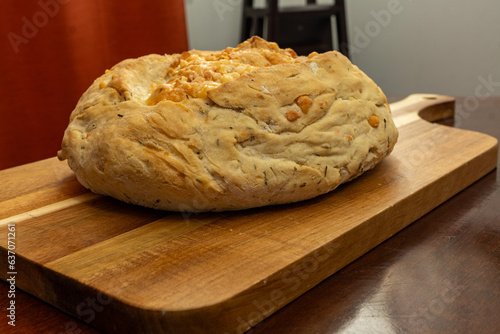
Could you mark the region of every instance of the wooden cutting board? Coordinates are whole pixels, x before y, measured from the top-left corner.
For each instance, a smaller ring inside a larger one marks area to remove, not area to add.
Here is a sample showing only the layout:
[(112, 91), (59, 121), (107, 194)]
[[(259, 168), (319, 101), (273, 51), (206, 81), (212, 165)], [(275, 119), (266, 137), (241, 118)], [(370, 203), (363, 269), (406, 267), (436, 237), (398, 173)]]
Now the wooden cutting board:
[[(498, 140), (486, 135), (430, 123), (420, 117), (432, 121), (453, 116), (454, 98), (436, 95), (413, 95), (402, 101), (391, 105), (401, 135), (393, 153), (372, 171), (326, 195), (300, 203), (234, 212), (201, 214), (162, 212), (129, 205), (90, 193), (80, 186), (66, 164), (54, 158), (0, 171), (0, 225), (1, 279), (14, 277), (16, 288), (22, 289), (104, 331), (112, 333), (240, 333), (255, 325), (324, 279), (396, 233), (495, 168), (498, 154)], [(9, 248), (16, 253), (13, 266), (8, 268), (6, 260)]]

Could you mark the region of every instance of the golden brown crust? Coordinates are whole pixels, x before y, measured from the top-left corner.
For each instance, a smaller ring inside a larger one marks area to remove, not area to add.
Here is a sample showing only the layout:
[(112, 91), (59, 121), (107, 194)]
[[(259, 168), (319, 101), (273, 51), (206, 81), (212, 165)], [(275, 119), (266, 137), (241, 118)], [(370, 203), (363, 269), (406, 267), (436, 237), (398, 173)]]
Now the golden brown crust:
[(237, 47), (215, 52), (193, 50), (179, 55), (151, 55), (121, 62), (95, 81), (82, 97), (72, 114), (58, 155), (61, 160), (66, 159), (82, 184), (97, 193), (109, 195), (124, 201), (154, 208), (179, 211), (212, 211), (233, 210), (305, 200), (330, 191), (373, 167), (392, 151), (398, 135), (385, 96), (377, 85), (346, 58), (335, 51), (298, 58), (292, 50), (283, 50), (259, 38), (252, 38)]

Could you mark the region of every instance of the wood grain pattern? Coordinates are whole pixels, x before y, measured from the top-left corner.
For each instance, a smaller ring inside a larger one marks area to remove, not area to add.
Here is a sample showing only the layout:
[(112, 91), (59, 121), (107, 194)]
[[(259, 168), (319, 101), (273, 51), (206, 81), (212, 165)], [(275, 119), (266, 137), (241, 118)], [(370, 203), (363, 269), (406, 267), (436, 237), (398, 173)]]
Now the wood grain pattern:
[[(378, 167), (332, 193), (302, 203), (229, 213), (199, 214), (159, 212), (127, 205), (108, 198), (98, 198), (64, 208), (52, 207), (52, 212), (16, 223), (19, 238), (25, 238), (17, 250), (23, 273), (29, 273), (38, 279), (20, 279), (19, 287), (68, 312), (86, 320), (88, 310), (79, 306), (90, 296), (101, 302), (91, 324), (108, 332), (242, 332), (276, 311), (327, 277), (414, 221), (494, 168), (497, 162), (497, 140), (486, 135), (432, 124), (415, 117), (416, 112), (435, 118), (436, 111), (448, 116), (453, 105), (453, 98), (426, 95), (412, 97), (404, 103), (393, 105), (395, 120), (400, 127), (400, 139), (392, 155)], [(40, 193), (29, 209), (60, 202), (46, 199), (43, 193), (52, 194), (54, 182), (44, 178), (40, 187), (31, 186)], [(21, 180), (33, 165), (17, 171), (7, 170), (10, 176)], [(41, 162), (47, 170), (60, 163), (53, 159)], [(29, 191), (17, 196), (7, 196), (6, 201), (31, 196)], [(3, 257), (6, 237), (3, 228), (0, 243)], [(58, 180), (61, 187), (73, 180), (69, 177)], [(123, 316), (134, 321), (119, 321)], [(5, 179), (0, 171), (0, 184)]]

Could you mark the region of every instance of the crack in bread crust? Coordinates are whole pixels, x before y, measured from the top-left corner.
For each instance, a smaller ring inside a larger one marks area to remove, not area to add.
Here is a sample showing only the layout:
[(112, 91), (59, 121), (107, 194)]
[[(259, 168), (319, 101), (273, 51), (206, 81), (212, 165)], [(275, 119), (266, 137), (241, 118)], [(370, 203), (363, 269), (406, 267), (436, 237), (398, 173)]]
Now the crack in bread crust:
[(398, 136), (385, 95), (375, 83), (345, 57), (336, 51), (299, 57), (290, 49), (280, 49), (276, 44), (254, 37), (238, 46), (220, 51), (191, 51), (175, 55), (150, 55), (121, 62), (99, 77), (83, 95), (71, 115), (58, 156), (62, 160), (66, 159), (81, 183), (94, 192), (111, 196), (127, 202), (160, 209), (179, 211), (213, 211), (234, 210), (300, 201), (326, 193), (372, 168), (392, 151)]

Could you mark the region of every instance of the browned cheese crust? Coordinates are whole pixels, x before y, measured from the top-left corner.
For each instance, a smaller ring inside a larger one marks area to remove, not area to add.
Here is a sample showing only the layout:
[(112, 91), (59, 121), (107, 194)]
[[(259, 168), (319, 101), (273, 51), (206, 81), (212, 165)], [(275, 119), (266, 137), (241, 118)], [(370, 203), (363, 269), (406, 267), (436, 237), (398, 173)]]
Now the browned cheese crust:
[(372, 168), (392, 151), (398, 136), (385, 95), (373, 81), (341, 54), (335, 51), (299, 57), (291, 49), (283, 49), (256, 36), (234, 48), (213, 52), (195, 50), (173, 55), (152, 55), (122, 61), (96, 80), (83, 95), (71, 115), (58, 156), (62, 160), (66, 159), (81, 184), (96, 193), (108, 195), (123, 201), (153, 208), (178, 211), (215, 211), (234, 210), (306, 200), (328, 192)]

